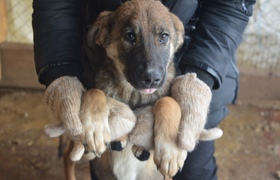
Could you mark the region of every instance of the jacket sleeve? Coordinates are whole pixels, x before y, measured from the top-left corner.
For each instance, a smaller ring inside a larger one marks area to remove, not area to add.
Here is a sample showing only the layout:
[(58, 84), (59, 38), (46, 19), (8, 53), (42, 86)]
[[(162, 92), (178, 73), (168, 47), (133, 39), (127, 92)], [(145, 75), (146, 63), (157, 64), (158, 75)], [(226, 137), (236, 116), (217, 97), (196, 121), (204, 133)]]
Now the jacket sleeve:
[(179, 69), (183, 72), (194, 71), (197, 69), (202, 70), (211, 76), (214, 81), (213, 88), (217, 89), (223, 81), (227, 73), (228, 68), (231, 62), (234, 59), (236, 51), (242, 39), (242, 35), (248, 23), (249, 18), (252, 14), (252, 7), (256, 0), (204, 0), (200, 6), (198, 11), (199, 17), (192, 39), (179, 64)]
[(34, 49), (36, 70), (39, 77), (39, 82), (46, 85), (50, 84), (56, 78), (66, 75), (79, 77), (81, 72), (80, 61), (82, 54), (82, 5), (82, 1), (72, 0), (34, 0), (33, 4), (32, 25), (34, 33)]

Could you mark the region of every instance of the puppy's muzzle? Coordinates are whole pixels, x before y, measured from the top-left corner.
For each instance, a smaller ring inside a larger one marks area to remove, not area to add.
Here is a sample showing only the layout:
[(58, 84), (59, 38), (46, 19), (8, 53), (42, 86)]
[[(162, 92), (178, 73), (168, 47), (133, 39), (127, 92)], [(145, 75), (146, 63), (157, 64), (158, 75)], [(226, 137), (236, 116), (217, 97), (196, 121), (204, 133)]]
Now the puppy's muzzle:
[(154, 71), (150, 72), (147, 72), (142, 75), (142, 83), (144, 87), (149, 88), (154, 87), (158, 87), (158, 86), (161, 82), (162, 81), (162, 77), (160, 73), (156, 72), (152, 72)]

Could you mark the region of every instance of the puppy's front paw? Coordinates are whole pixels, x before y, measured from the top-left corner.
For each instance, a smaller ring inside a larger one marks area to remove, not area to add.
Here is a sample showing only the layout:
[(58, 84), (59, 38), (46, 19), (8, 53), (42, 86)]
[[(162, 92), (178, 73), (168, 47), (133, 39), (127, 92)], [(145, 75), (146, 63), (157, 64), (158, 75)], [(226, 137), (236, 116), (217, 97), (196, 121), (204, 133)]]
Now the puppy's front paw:
[(154, 160), (160, 172), (167, 178), (171, 178), (176, 174), (178, 170), (182, 169), (185, 160), (187, 156), (187, 151), (183, 149), (178, 146), (176, 140), (178, 136), (178, 130), (181, 117), (181, 110), (179, 105), (173, 98), (167, 97), (163, 97), (157, 101), (154, 107), (155, 121), (154, 131), (155, 137), (154, 141), (155, 143), (155, 147)]
[(83, 99), (81, 109), (81, 113), (80, 118), (82, 122), (84, 130), (83, 132), (82, 139), (85, 144), (87, 151), (92, 152), (98, 157), (105, 151), (110, 141), (110, 130), (108, 120), (109, 114), (109, 110), (106, 103), (106, 98), (105, 94), (101, 91), (96, 89), (92, 89), (87, 91), (83, 96)]
[(187, 156), (187, 151), (177, 146), (176, 142), (169, 141), (163, 140), (165, 139), (156, 138), (155, 140), (155, 144), (154, 161), (158, 169), (165, 178), (171, 178), (179, 171), (177, 170), (181, 170), (184, 164), (184, 162)]

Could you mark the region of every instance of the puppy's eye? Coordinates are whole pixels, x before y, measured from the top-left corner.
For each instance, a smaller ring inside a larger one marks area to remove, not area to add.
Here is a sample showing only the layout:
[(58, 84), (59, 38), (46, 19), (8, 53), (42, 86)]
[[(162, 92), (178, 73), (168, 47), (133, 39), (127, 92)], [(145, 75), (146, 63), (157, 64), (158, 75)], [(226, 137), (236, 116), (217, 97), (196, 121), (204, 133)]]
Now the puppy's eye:
[(127, 33), (126, 33), (124, 37), (126, 41), (128, 41), (130, 43), (135, 43), (136, 39), (136, 34), (131, 32)]
[(159, 42), (162, 43), (162, 44), (167, 42), (169, 38), (169, 34), (165, 33), (161, 33), (159, 37)]

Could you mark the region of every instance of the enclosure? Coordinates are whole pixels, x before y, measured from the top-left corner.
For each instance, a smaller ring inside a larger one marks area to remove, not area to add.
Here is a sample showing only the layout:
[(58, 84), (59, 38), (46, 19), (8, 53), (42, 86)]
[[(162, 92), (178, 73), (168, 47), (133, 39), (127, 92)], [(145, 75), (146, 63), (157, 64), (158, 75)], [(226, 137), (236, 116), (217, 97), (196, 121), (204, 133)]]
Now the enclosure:
[[(216, 156), (219, 167), (219, 179), (224, 180), (273, 180), (280, 179), (280, 40), (280, 26), (279, 22), (280, 16), (280, 0), (258, 0), (254, 10), (254, 16), (250, 18), (250, 23), (244, 34), (243, 41), (237, 52), (238, 65), (240, 70), (240, 85), (239, 94), (236, 104), (229, 106), (230, 114), (220, 125), (224, 132), (223, 137), (216, 141)], [(51, 139), (44, 134), (43, 128), (52, 118), (49, 110), (44, 101), (44, 87), (38, 83), (34, 65), (33, 42), (33, 35), (31, 26), (32, 0), (0, 0), (0, 123), (0, 179), (6, 180), (15, 179), (64, 179), (62, 159), (58, 157), (58, 138)], [(79, 179), (89, 179), (88, 162), (79, 162), (77, 166), (77, 172)]]

